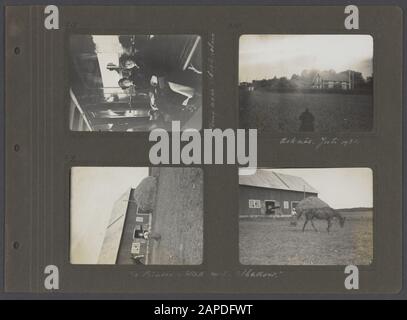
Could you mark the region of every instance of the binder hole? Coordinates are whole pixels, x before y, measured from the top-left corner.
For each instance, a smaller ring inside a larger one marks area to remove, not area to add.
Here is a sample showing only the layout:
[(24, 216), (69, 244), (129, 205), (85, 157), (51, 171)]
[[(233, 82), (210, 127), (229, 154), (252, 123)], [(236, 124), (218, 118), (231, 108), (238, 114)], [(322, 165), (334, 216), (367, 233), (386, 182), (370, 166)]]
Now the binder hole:
[(13, 247), (16, 251), (20, 246), (20, 243), (18, 241), (14, 241), (16, 242), (13, 242)]
[(19, 144), (15, 144), (14, 147), (14, 151), (17, 152), (21, 149), (20, 148)]
[(15, 47), (14, 49), (14, 53), (17, 55), (21, 54), (20, 53), (20, 48), (19, 47)]

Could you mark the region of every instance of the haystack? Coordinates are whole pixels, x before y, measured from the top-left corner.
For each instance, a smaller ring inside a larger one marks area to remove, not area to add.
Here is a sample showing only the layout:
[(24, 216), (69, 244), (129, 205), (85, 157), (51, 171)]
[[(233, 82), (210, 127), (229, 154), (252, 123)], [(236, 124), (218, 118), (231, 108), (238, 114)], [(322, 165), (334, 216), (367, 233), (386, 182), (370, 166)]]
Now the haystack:
[(157, 184), (156, 178), (151, 176), (147, 176), (149, 177), (144, 178), (135, 189), (133, 195), (133, 199), (138, 205), (140, 210), (145, 211), (152, 211), (154, 208)]
[(305, 211), (310, 209), (327, 210), (332, 210), (330, 206), (326, 203), (317, 197), (312, 196), (304, 199), (300, 201), (297, 205), (295, 209), (296, 213), (293, 217), (293, 219), (290, 223), (291, 226), (296, 226), (297, 224), (297, 219), (299, 219)]
[(299, 211), (309, 209), (325, 209), (323, 208), (331, 209), (331, 207), (326, 203), (317, 197), (312, 196), (304, 199), (299, 202), (296, 207), (296, 212), (299, 213)]
[(304, 212), (308, 210), (313, 209), (314, 212), (325, 213), (331, 214), (334, 210), (326, 203), (320, 199), (312, 196), (304, 199), (299, 202), (296, 207), (296, 215), (297, 219), (301, 217)]

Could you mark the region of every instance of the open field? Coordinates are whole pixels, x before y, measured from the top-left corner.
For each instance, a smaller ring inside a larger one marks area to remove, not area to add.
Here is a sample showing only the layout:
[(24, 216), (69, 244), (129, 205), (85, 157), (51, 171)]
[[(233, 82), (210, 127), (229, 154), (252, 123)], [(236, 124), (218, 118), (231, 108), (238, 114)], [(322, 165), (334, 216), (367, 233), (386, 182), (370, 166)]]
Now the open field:
[(316, 132), (325, 132), (330, 133), (359, 131), (371, 131), (373, 124), (373, 97), (369, 94), (329, 93), (312, 93), (290, 92), (285, 93), (261, 91), (254, 91), (241, 93), (240, 98), (240, 113), (239, 115), (241, 128), (258, 128), (259, 131), (269, 131), (287, 133), (299, 131), (300, 123), (299, 116), (307, 107), (315, 118), (314, 126)]
[(301, 231), (305, 220), (300, 219), (296, 226), (290, 225), (290, 219), (270, 219), (266, 218), (240, 219), (240, 263), (251, 265), (347, 265), (351, 264), (360, 265), (369, 265), (373, 258), (373, 230), (372, 211), (356, 212), (342, 213), (346, 218), (344, 227), (340, 228), (338, 221), (334, 220), (330, 233), (326, 231), (327, 224), (325, 220), (315, 220), (314, 223), (319, 232), (314, 231), (309, 222), (304, 232)]

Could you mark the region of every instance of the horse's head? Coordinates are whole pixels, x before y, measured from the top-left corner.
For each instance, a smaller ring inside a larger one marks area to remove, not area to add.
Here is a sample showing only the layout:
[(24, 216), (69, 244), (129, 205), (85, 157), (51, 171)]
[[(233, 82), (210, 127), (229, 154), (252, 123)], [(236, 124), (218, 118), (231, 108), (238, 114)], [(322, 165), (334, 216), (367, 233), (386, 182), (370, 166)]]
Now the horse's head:
[(343, 227), (346, 219), (346, 217), (340, 217), (339, 220), (340, 226)]

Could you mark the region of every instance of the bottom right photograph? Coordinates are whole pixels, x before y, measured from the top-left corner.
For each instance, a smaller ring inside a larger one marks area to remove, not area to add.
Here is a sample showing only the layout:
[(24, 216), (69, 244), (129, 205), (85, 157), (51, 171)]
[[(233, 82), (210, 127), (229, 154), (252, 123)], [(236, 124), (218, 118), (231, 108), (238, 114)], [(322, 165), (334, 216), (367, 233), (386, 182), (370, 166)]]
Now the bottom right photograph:
[(255, 172), (239, 169), (239, 241), (240, 263), (246, 265), (368, 265), (373, 261), (373, 171), (369, 168), (283, 168), (258, 168)]

